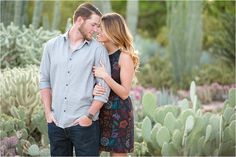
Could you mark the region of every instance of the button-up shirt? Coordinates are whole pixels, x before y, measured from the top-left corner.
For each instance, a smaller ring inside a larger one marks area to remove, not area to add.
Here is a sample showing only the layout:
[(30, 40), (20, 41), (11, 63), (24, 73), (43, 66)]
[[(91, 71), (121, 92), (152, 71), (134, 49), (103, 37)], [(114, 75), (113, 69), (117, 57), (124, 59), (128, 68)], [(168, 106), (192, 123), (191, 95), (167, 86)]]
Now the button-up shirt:
[[(105, 67), (109, 75), (110, 73), (110, 64), (108, 54), (106, 48), (100, 43), (94, 40), (82, 42), (75, 50), (71, 51), (68, 35), (68, 31), (64, 34), (59, 36), (52, 39), (48, 41), (45, 45), (40, 67), (40, 84), (39, 82), (40, 89), (51, 88), (52, 94), (52, 101), (51, 108), (54, 116), (58, 123), (57, 124), (59, 127), (64, 128), (72, 126), (74, 121), (82, 116), (87, 114), (90, 107), (93, 101), (96, 100), (104, 103), (108, 101), (110, 90), (108, 86), (104, 80), (94, 77), (92, 71), (92, 66), (100, 66), (100, 59)], [(106, 90), (106, 94), (99, 96), (93, 96), (92, 92), (96, 83), (100, 83)], [(99, 112), (95, 116), (93, 120), (97, 120)]]

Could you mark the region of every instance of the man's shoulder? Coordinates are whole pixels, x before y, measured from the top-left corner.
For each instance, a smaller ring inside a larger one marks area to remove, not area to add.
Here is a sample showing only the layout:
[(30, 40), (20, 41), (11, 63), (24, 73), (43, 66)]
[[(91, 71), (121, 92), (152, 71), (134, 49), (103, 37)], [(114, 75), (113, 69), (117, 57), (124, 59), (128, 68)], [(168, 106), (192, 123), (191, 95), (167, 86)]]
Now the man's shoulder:
[(99, 42), (95, 39), (92, 39), (90, 42), (93, 47), (101, 47), (105, 48), (103, 44)]
[(96, 41), (98, 40), (92, 39), (90, 42), (91, 46), (95, 48), (95, 49), (99, 49), (107, 51), (106, 50), (106, 49), (104, 45), (100, 42)]
[(57, 36), (53, 38), (52, 38), (46, 42), (47, 46), (52, 46), (58, 42), (61, 42), (64, 38), (63, 34), (61, 34)]

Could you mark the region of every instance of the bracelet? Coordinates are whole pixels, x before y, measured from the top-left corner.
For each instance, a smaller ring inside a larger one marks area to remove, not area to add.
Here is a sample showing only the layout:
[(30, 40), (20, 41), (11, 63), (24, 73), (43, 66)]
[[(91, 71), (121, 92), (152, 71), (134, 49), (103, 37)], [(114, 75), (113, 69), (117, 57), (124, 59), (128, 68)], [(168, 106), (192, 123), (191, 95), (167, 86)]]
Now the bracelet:
[(90, 113), (89, 112), (86, 116), (90, 119), (93, 120), (94, 115)]

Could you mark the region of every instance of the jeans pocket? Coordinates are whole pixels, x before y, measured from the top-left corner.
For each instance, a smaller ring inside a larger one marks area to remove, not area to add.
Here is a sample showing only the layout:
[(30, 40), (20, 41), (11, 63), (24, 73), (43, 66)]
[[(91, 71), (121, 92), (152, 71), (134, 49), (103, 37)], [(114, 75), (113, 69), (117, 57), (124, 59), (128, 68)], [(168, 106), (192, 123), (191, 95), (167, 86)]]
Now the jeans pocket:
[(56, 124), (52, 121), (52, 122), (46, 124), (50, 125), (54, 125)]
[(78, 124), (79, 127), (84, 128), (88, 128), (92, 126), (93, 125), (93, 121), (92, 123), (88, 125), (84, 125)]

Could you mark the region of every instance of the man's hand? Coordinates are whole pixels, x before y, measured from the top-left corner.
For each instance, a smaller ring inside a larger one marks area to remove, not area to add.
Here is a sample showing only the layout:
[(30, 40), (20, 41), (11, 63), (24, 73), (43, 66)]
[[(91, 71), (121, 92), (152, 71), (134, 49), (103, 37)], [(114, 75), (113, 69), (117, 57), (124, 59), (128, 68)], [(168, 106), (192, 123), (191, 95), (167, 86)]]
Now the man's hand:
[(90, 119), (86, 116), (84, 116), (80, 117), (80, 118), (75, 120), (73, 124), (74, 126), (80, 124), (78, 125), (82, 126), (86, 127), (91, 125), (92, 124), (92, 120)]
[(54, 122), (56, 125), (57, 122), (54, 117), (52, 112), (47, 113), (45, 114), (47, 123), (51, 123)]

